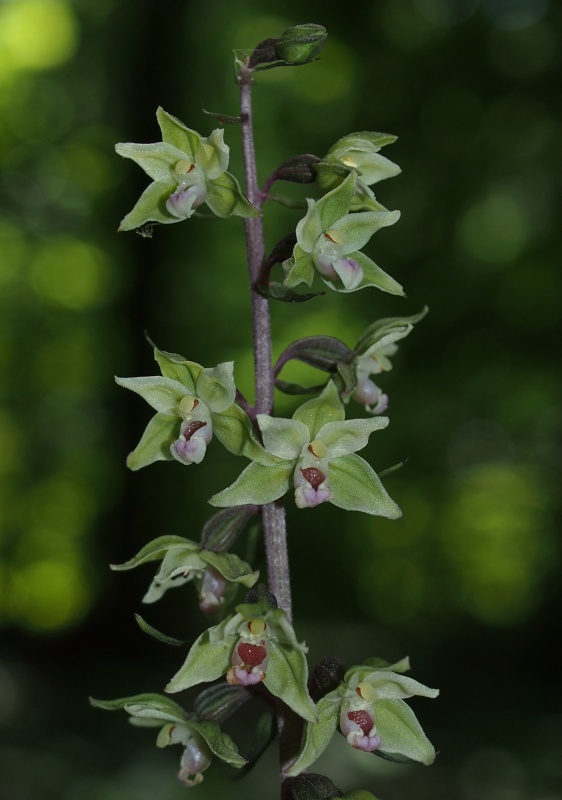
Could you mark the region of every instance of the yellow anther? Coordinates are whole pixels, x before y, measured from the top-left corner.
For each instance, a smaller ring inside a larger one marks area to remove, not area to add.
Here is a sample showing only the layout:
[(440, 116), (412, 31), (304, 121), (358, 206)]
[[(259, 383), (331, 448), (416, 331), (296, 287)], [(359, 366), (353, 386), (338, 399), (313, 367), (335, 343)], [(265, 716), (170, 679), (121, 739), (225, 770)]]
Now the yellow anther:
[(353, 168), (357, 168), (358, 165), (357, 162), (348, 156), (343, 156), (341, 160), (345, 165), (350, 167)]
[(375, 702), (377, 699), (377, 694), (375, 689), (369, 682), (363, 682), (358, 684), (356, 691), (362, 698), (368, 702)]
[(308, 449), (317, 459), (323, 459), (327, 457), (328, 451), (326, 446), (323, 441), (319, 440), (314, 440), (308, 445)]
[(263, 634), (266, 630), (267, 626), (264, 620), (259, 618), (256, 618), (251, 620), (248, 624), (248, 628), (251, 634), (255, 636), (259, 636)]
[(198, 399), (192, 395), (185, 395), (179, 403), (178, 408), (180, 415), (185, 417), (189, 417), (192, 411), (196, 408), (199, 403)]
[(324, 234), (325, 238), (336, 244), (342, 244), (343, 240), (339, 232), (332, 229), (332, 230), (328, 231)]
[(192, 171), (196, 167), (193, 163), (187, 159), (182, 159), (175, 164), (174, 170), (176, 174), (181, 175), (185, 175)]

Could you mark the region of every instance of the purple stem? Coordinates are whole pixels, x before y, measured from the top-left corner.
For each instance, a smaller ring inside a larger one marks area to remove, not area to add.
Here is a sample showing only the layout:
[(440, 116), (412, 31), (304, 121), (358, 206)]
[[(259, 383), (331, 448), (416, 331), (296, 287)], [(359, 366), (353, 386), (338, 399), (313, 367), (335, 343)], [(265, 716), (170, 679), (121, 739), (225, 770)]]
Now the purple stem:
[[(255, 392), (255, 413), (273, 414), (274, 377), (272, 368), (270, 312), (268, 299), (260, 295), (254, 287), (259, 277), (265, 255), (263, 217), (244, 218), (244, 224), (250, 283), (254, 354)], [(290, 623), (292, 619), (292, 606), (284, 505), (280, 503), (270, 503), (262, 507), (262, 515), (268, 574), (269, 589), (276, 597), (280, 608), (284, 610)], [(241, 120), (246, 195), (248, 199), (260, 212), (264, 199), (258, 188), (252, 118), (252, 100), (251, 96), (252, 70), (243, 65), (238, 81), (241, 89)]]

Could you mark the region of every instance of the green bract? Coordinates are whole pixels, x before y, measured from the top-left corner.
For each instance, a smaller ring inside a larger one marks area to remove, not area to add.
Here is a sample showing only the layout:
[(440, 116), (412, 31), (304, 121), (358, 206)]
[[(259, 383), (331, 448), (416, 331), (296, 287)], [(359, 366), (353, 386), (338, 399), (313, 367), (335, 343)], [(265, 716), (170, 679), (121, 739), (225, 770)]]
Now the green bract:
[(356, 387), (351, 395), (356, 401), (364, 404), (365, 410), (372, 414), (384, 413), (388, 405), (388, 396), (370, 379), (370, 375), (382, 373), (393, 368), (390, 358), (398, 349), (396, 342), (407, 336), (413, 329), (413, 325), (424, 317), (428, 310), (426, 307), (421, 313), (410, 317), (381, 319), (366, 329), (361, 336), (355, 350), (356, 355), (352, 363), (352, 368), (355, 373)]
[(401, 674), (409, 669), (409, 662), (407, 658), (393, 665), (374, 659), (353, 667), (346, 672), (343, 682), (334, 690), (325, 695), (317, 704), (318, 720), (316, 724), (306, 723), (300, 754), (287, 771), (288, 775), (294, 776), (309, 768), (324, 751), (338, 726), (350, 745), (366, 752), (378, 752), (388, 757), (417, 761), (427, 765), (431, 764), (435, 757), (435, 750), (425, 735), (414, 714), (404, 700), (414, 696), (436, 697), (439, 692)]
[(312, 507), (324, 502), (330, 502), (339, 507), (394, 519), (401, 515), (400, 509), (389, 496), (375, 472), (356, 452), (366, 446), (370, 434), (387, 426), (388, 418), (345, 420), (344, 408), (334, 384), (331, 380), (318, 397), (305, 403), (296, 410), (291, 420), (258, 415), (258, 421), (266, 450), (276, 459), (271, 465), (251, 463), (230, 487), (213, 496), (209, 502), (216, 506), (230, 506), (251, 503), (262, 504), (274, 501), (286, 493), (292, 484), (295, 489), (295, 500), (298, 508)]
[(115, 378), (118, 384), (139, 394), (156, 410), (135, 450), (128, 455), (127, 464), (131, 470), (137, 470), (156, 461), (175, 459), (183, 464), (200, 463), (214, 434), (229, 451), (237, 455), (245, 455), (259, 462), (269, 463), (273, 460), (265, 452), (254, 435), (251, 423), (244, 411), (235, 403), (236, 389), (233, 377), (233, 362), (225, 362), (213, 368), (205, 368), (178, 355), (164, 352), (155, 347), (154, 353), (161, 370), (162, 376), (127, 378)]
[(230, 737), (222, 732), (217, 722), (198, 719), (186, 713), (183, 708), (169, 698), (158, 694), (142, 694), (109, 701), (90, 699), (92, 705), (107, 710), (125, 710), (131, 717), (131, 722), (141, 727), (161, 727), (156, 743), (159, 748), (174, 744), (180, 744), (184, 746), (178, 778), (185, 786), (195, 786), (203, 780), (202, 772), (210, 765), (213, 754), (232, 766), (238, 768), (243, 767), (246, 761), (239, 753), (236, 746)]
[(202, 549), (198, 544), (180, 536), (162, 536), (154, 540), (141, 549), (137, 555), (123, 564), (110, 566), (115, 571), (132, 569), (142, 564), (161, 559), (162, 564), (143, 599), (144, 604), (157, 601), (169, 589), (195, 579), (199, 585), (200, 607), (205, 611), (212, 611), (222, 603), (227, 582), (239, 583), (249, 588), (257, 581), (259, 574), (235, 554)]
[(282, 264), (285, 271), (284, 285), (290, 288), (304, 282), (310, 287), (316, 270), (326, 285), (339, 291), (348, 292), (371, 286), (394, 295), (404, 295), (402, 287), (392, 278), (360, 251), (378, 229), (395, 224), (400, 215), (398, 211), (379, 210), (349, 214), (350, 205), (356, 190), (357, 175), (353, 170), (341, 184), (317, 201), (307, 199), (308, 213), (298, 224), (296, 229), (297, 241), (292, 256)]
[(200, 683), (210, 682), (226, 674), (229, 684), (248, 686), (263, 682), (271, 693), (280, 698), (294, 711), (306, 720), (314, 721), (316, 717), (314, 704), (307, 691), (308, 668), (305, 656), (307, 649), (304, 643), (299, 643), (292, 627), (287, 620), (284, 610), (272, 608), (263, 600), (257, 603), (237, 605), (235, 614), (205, 631), (195, 642), (191, 648), (184, 664), (166, 687), (166, 692), (178, 692)]
[(216, 128), (207, 139), (189, 128), (159, 107), (157, 117), (164, 141), (150, 144), (118, 143), (115, 148), (117, 153), (136, 162), (153, 180), (132, 210), (121, 222), (119, 229), (123, 231), (138, 228), (147, 222), (172, 223), (191, 217), (196, 209), (204, 203), (220, 218), (235, 215), (246, 217), (258, 216), (258, 212), (245, 198), (235, 177), (228, 172), (229, 148), (223, 141), (224, 131)]

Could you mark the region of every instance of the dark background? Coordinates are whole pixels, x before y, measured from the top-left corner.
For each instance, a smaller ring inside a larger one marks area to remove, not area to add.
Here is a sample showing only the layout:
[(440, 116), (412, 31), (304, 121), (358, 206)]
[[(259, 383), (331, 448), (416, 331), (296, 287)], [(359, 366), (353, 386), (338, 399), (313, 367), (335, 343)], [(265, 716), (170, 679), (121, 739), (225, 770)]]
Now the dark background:
[[(114, 155), (114, 141), (157, 141), (155, 110), (160, 105), (206, 136), (217, 123), (201, 110), (238, 113), (231, 53), (301, 22), (321, 22), (330, 34), (320, 61), (306, 67), (261, 73), (254, 92), (260, 180), (286, 158), (304, 151), (322, 156), (340, 135), (357, 130), (381, 130), (400, 136), (384, 153), (401, 166), (404, 174), (375, 188), (382, 203), (403, 213), (399, 224), (378, 234), (365, 250), (406, 287), (407, 301), (370, 290), (347, 296), (331, 294), (303, 305), (273, 307), (275, 354), (297, 337), (318, 333), (339, 336), (352, 347), (364, 327), (378, 317), (414, 314), (427, 304), (431, 312), (401, 344), (393, 371), (379, 381), (390, 396), (390, 428), (374, 436), (364, 454), (378, 471), (408, 458), (407, 466), (384, 480), (405, 516), (394, 523), (333, 508), (288, 512), (296, 631), (310, 646), (311, 664), (332, 653), (352, 663), (372, 654), (392, 661), (409, 653), (415, 678), (442, 690), (439, 700), (411, 703), (440, 754), (432, 768), (396, 766), (348, 749), (338, 736), (317, 766), (345, 790), (363, 786), (386, 800), (555, 800), (561, 799), (560, 584), (560, 375), (558, 363), (560, 305), (560, 5), (551, 0), (383, 0), (350, 4), (246, 2), (23, 0), (0, 3), (0, 144), (2, 203), (0, 233), (0, 795), (11, 800), (174, 800), (183, 794), (174, 777), (180, 750), (156, 751), (152, 733), (131, 729), (125, 718), (89, 708), (87, 695), (108, 698), (161, 689), (184, 655), (144, 636), (132, 620), (136, 611), (173, 636), (193, 638), (204, 626), (189, 585), (144, 610), (139, 601), (153, 572), (111, 573), (106, 564), (124, 561), (157, 534), (174, 533), (196, 539), (210, 512), (205, 499), (235, 478), (242, 463), (215, 447), (197, 469), (166, 462), (131, 475), (123, 463), (151, 415), (144, 402), (114, 385), (112, 375), (151, 375), (155, 369), (144, 331), (164, 348), (209, 366), (233, 358), (241, 390), (252, 396), (249, 312), (241, 222), (196, 220), (156, 230), (152, 240), (115, 230), (148, 181), (140, 169)], [(243, 782), (223, 784), (220, 767), (212, 767), (197, 797), (275, 797), (276, 764), (274, 751)], [(267, 206), (266, 228), (270, 247), (297, 223), (302, 212)], [(228, 127), (232, 171), (241, 178), (239, 130)], [(279, 397), (278, 413), (290, 413), (294, 401)], [(302, 368), (291, 375), (314, 383), (316, 376)]]

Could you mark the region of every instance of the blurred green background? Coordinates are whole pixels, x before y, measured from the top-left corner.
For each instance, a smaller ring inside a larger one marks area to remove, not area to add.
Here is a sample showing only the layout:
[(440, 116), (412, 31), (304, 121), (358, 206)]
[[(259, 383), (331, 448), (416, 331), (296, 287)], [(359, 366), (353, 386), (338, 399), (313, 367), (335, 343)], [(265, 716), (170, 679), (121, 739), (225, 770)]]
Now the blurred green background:
[[(124, 717), (90, 709), (87, 695), (108, 698), (161, 689), (184, 655), (144, 636), (132, 620), (152, 571), (111, 574), (106, 564), (124, 561), (157, 534), (173, 533), (195, 538), (210, 512), (205, 500), (237, 475), (241, 463), (216, 448), (197, 469), (166, 463), (129, 475), (123, 463), (151, 415), (143, 401), (115, 387), (112, 376), (154, 373), (145, 331), (162, 347), (207, 365), (234, 358), (240, 387), (251, 396), (252, 363), (241, 221), (198, 221), (156, 229), (152, 240), (115, 230), (148, 181), (139, 168), (113, 155), (115, 141), (151, 142), (159, 138), (154, 113), (158, 104), (207, 136), (216, 124), (201, 109), (237, 114), (231, 54), (300, 22), (319, 22), (330, 32), (321, 60), (304, 68), (263, 72), (253, 91), (261, 181), (285, 158), (305, 151), (322, 156), (340, 135), (357, 130), (380, 130), (400, 136), (385, 152), (404, 172), (376, 188), (380, 201), (403, 212), (401, 222), (374, 237), (366, 252), (406, 287), (406, 301), (369, 290), (345, 297), (334, 293), (304, 305), (273, 307), (275, 353), (303, 334), (325, 333), (352, 344), (374, 318), (416, 313), (427, 303), (431, 312), (401, 345), (393, 371), (379, 381), (390, 396), (390, 429), (373, 437), (365, 455), (379, 471), (408, 457), (407, 465), (384, 481), (405, 515), (394, 523), (323, 506), (310, 513), (288, 509), (297, 632), (310, 646), (312, 663), (331, 653), (351, 663), (373, 654), (391, 660), (410, 654), (416, 679), (441, 688), (441, 698), (412, 704), (440, 754), (433, 768), (396, 766), (347, 749), (339, 736), (316, 767), (344, 790), (362, 786), (389, 800), (558, 800), (562, 797), (562, 713), (560, 683), (560, 373), (559, 368), (561, 135), (560, 86), (562, 7), (554, 0), (366, 0), (345, 4), (246, 1), (4, 0), (0, 6), (0, 795), (11, 800), (177, 800), (185, 791), (174, 780), (180, 750), (156, 751), (151, 733), (130, 729)], [(204, 624), (189, 585), (142, 612), (153, 625), (181, 638), (195, 637)], [(225, 784), (216, 766), (196, 791), (199, 798), (276, 797), (274, 751), (246, 780)], [(301, 212), (267, 207), (268, 246), (295, 226)], [(241, 176), (239, 129), (227, 128), (232, 171)], [(317, 376), (296, 368), (287, 376), (315, 382)], [(277, 411), (290, 412), (294, 401), (280, 396)]]

